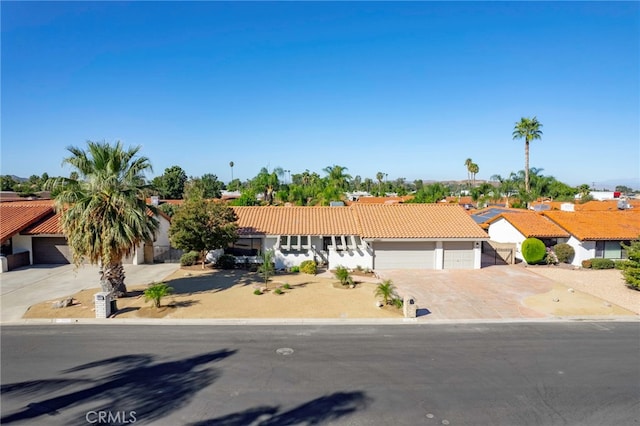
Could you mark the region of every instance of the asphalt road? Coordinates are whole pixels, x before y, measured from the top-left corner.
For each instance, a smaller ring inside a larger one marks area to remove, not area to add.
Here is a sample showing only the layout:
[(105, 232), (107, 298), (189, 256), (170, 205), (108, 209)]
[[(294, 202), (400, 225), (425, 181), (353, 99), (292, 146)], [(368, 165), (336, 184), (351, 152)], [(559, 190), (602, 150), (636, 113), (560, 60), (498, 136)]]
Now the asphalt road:
[(313, 424), (370, 425), (640, 425), (640, 323), (604, 322), (598, 323), (561, 323), (434, 325), (414, 324), (379, 326), (331, 325), (305, 326), (115, 326), (71, 325), (2, 327), (1, 365), (2, 401), (1, 424), (42, 425), (137, 424), (170, 425), (308, 425)]

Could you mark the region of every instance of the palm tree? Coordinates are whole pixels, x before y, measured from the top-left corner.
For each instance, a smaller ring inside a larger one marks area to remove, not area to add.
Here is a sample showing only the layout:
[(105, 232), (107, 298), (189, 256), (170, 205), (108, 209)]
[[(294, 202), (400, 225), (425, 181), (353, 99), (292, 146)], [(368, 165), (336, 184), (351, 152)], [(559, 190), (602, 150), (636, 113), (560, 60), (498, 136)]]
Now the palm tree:
[(382, 182), (385, 176), (385, 173), (381, 172), (377, 172), (376, 175), (376, 179), (377, 179), (379, 184), (379, 188), (378, 195), (381, 196), (382, 196)]
[(386, 280), (376, 286), (375, 296), (383, 298), (383, 303), (388, 306), (396, 296), (396, 292), (395, 287), (391, 280)]
[(229, 165), (231, 169), (231, 181), (233, 181), (233, 172), (234, 162), (232, 161), (230, 161)]
[(476, 175), (479, 171), (479, 166), (475, 163), (473, 163), (469, 165), (468, 169), (471, 174), (473, 182), (473, 186), (475, 187), (475, 179)]
[(103, 291), (110, 291), (114, 297), (126, 296), (127, 291), (124, 281), (125, 276), (122, 262), (123, 258), (133, 253), (136, 247), (141, 243), (153, 240), (159, 222), (148, 214), (149, 210), (155, 214), (155, 207), (146, 205), (144, 191), (148, 188), (144, 179), (144, 172), (153, 170), (147, 157), (137, 157), (140, 147), (124, 149), (119, 141), (113, 146), (106, 143), (88, 141), (88, 151), (75, 147), (66, 148), (72, 155), (63, 160), (63, 164), (68, 164), (73, 167), (79, 176), (79, 181), (59, 177), (51, 185), (62, 188), (55, 200), (56, 211), (61, 213), (61, 225), (70, 247), (75, 264), (79, 264), (86, 260), (90, 263), (100, 265), (100, 280)]
[(328, 174), (327, 175), (328, 184), (333, 186), (342, 190), (348, 189), (348, 182), (352, 177), (344, 172), (349, 169), (338, 165), (324, 167), (323, 171)]
[(514, 140), (517, 139), (525, 139), (525, 190), (528, 194), (530, 190), (529, 179), (529, 144), (531, 140), (541, 139), (543, 132), (539, 129), (544, 126), (539, 122), (535, 116), (532, 119), (524, 117), (521, 118), (520, 122), (515, 123), (514, 130), (512, 135)]
[(469, 188), (471, 185), (471, 168), (470, 168), (473, 163), (473, 161), (471, 158), (467, 158), (464, 163), (465, 166), (467, 170), (468, 176), (467, 182)]

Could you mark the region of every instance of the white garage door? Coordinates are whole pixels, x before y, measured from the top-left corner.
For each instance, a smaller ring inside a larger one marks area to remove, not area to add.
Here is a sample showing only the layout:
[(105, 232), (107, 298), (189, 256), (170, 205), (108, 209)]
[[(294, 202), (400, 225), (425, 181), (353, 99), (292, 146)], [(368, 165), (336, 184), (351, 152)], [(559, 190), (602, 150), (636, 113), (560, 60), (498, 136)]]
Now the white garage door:
[(444, 269), (474, 269), (474, 258), (475, 256), (473, 248), (473, 242), (448, 242), (443, 245), (444, 251)]
[(431, 242), (377, 242), (373, 244), (374, 252), (374, 269), (380, 270), (387, 269), (434, 269), (435, 259), (435, 243)]

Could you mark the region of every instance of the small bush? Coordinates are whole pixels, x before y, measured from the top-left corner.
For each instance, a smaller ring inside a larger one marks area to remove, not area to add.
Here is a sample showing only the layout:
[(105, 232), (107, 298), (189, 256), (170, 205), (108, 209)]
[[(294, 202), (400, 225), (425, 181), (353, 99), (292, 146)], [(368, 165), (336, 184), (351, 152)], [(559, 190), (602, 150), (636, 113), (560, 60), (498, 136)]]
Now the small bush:
[(566, 263), (570, 264), (575, 256), (575, 251), (573, 247), (568, 244), (564, 243), (559, 243), (554, 246), (554, 251), (557, 257), (559, 263)]
[(293, 266), (290, 268), (290, 272), (293, 273), (299, 273), (300, 271), (300, 267), (298, 266)]
[(172, 293), (173, 289), (166, 284), (161, 282), (162, 283), (157, 283), (151, 284), (148, 288), (144, 290), (145, 301), (151, 300), (156, 308), (159, 308), (161, 305), (161, 299), (166, 296)]
[(556, 254), (551, 247), (547, 247), (546, 250), (545, 262), (549, 265), (555, 265), (559, 263), (558, 258)]
[(356, 266), (356, 271), (361, 272), (363, 272), (363, 267), (359, 265)]
[(337, 266), (335, 270), (335, 277), (339, 280), (341, 284), (345, 286), (353, 284), (353, 280), (348, 269), (342, 266)]
[(282, 295), (284, 292), (279, 288), (278, 288), (274, 290), (274, 293), (278, 295)]
[(189, 251), (191, 252), (184, 253), (180, 258), (180, 265), (183, 266), (191, 266), (195, 264), (198, 261), (199, 253), (195, 251)]
[(399, 309), (402, 309), (403, 305), (403, 300), (400, 298), (394, 298), (392, 301), (392, 305)]
[(590, 259), (586, 259), (581, 262), (581, 266), (584, 268), (588, 269), (592, 267), (592, 261)]
[(286, 283), (281, 287), (287, 290), (290, 290), (292, 287), (287, 283)]
[(235, 257), (232, 255), (226, 254), (222, 254), (217, 260), (215, 264), (216, 268), (223, 269), (233, 269), (235, 266)]
[(317, 273), (317, 264), (315, 261), (311, 260), (305, 260), (307, 261), (303, 261), (300, 265), (300, 272), (312, 275), (316, 275)]
[(593, 258), (595, 259), (591, 259), (591, 265), (592, 269), (613, 269), (615, 265), (613, 260), (609, 259), (599, 258)]
[(255, 289), (253, 293), (255, 295), (261, 295), (263, 294), (261, 290), (259, 289)]
[(523, 241), (521, 248), (522, 254), (525, 261), (529, 264), (538, 264), (542, 262), (545, 258), (546, 254), (546, 248), (543, 242), (536, 238), (528, 238)]

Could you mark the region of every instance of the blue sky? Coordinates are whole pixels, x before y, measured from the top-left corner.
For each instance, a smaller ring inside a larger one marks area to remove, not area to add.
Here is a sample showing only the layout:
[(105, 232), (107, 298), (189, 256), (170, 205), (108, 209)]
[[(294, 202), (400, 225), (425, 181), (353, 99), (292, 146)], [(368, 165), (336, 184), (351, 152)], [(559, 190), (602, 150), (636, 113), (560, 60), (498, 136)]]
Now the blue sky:
[(350, 174), (374, 178), (377, 171), (387, 173), (389, 179), (464, 180), (467, 175), (464, 160), (470, 156), (479, 166), (478, 180), (524, 169), (524, 142), (512, 140), (513, 124), (524, 116), (536, 116), (543, 125), (543, 139), (532, 143), (530, 165), (571, 185), (633, 181), (640, 188), (640, 8), (638, 2), (471, 2), (330, 2), (229, 3), (225, 2), (69, 2), (2, 2), (1, 173), (26, 177), (32, 174), (68, 175), (69, 170), (60, 166), (68, 145), (84, 146), (86, 140), (122, 141), (127, 145), (141, 145), (158, 175), (171, 165), (179, 165), (191, 176), (214, 173), (223, 181), (231, 180), (230, 161), (235, 162), (233, 176), (244, 180), (255, 176), (262, 167), (317, 171), (334, 164), (345, 166)]

